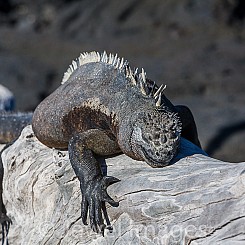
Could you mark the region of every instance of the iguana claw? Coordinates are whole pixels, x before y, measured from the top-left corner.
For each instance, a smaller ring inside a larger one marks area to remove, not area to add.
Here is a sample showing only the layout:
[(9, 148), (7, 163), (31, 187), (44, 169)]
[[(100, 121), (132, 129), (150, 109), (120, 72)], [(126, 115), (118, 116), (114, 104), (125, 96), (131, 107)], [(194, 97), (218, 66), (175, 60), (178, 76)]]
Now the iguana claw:
[(104, 230), (106, 226), (105, 225), (102, 216), (102, 206), (104, 202), (108, 202), (111, 206), (119, 206), (119, 202), (114, 201), (108, 194), (106, 190), (108, 186), (117, 182), (121, 180), (114, 177), (104, 176), (90, 182), (86, 184), (85, 188), (81, 188), (82, 190), (81, 216), (83, 224), (87, 225), (87, 220), (88, 210), (89, 212), (90, 225), (92, 229), (92, 230), (98, 233), (100, 232), (103, 236), (104, 234)]

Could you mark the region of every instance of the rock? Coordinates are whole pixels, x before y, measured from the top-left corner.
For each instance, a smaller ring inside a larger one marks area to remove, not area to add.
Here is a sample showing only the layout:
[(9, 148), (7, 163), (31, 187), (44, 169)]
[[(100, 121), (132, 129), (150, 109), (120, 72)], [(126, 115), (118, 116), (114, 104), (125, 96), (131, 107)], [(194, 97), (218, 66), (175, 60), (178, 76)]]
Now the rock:
[(14, 97), (11, 91), (9, 90), (5, 87), (0, 84), (0, 111), (3, 110), (7, 111), (15, 109), (14, 108)]
[[(200, 1), (186, 0), (164, 1), (160, 0), (150, 1), (128, 0), (121, 1), (109, 0), (92, 1), (88, 0), (78, 1), (57, 0), (53, 1), (41, 0), (32, 1), (28, 0), (5, 0), (0, 3), (0, 82), (12, 90), (16, 97), (17, 110), (33, 110), (37, 104), (59, 86), (64, 72), (73, 60), (82, 52), (95, 50), (100, 51), (106, 50), (128, 59), (132, 67), (144, 67), (148, 77), (160, 84), (167, 84), (166, 96), (173, 102), (177, 101), (190, 107), (196, 117), (201, 142), (205, 149), (209, 151), (211, 142), (216, 142), (217, 136), (220, 140), (209, 153), (214, 157), (226, 161), (239, 162), (245, 160), (244, 123), (245, 86), (244, 79), (245, 64), (244, 60), (245, 46), (245, 13), (244, 0), (212, 0)], [(231, 129), (228, 137), (218, 133), (227, 127)], [(238, 124), (243, 126), (237, 130)]]
[(16, 109), (20, 111), (33, 111), (43, 98), (44, 99), (48, 95), (47, 91), (47, 87), (51, 87), (50, 77), (52, 74), (52, 69), (48, 67), (44, 63), (40, 62), (24, 57), (14, 56), (8, 53), (4, 52), (0, 54), (0, 65), (1, 63), (0, 72), (0, 83), (4, 86), (9, 88), (15, 95)]
[[(108, 174), (121, 179), (121, 181), (109, 187), (108, 191), (111, 196), (120, 202), (119, 208), (109, 207), (107, 209), (113, 228), (112, 234), (106, 229), (105, 238), (91, 231), (89, 227), (82, 225), (80, 217), (80, 206), (81, 198), (78, 181), (69, 163), (67, 152), (48, 148), (40, 143), (34, 136), (30, 126), (27, 126), (23, 131), (19, 139), (10, 147), (3, 152), (3, 160), (5, 171), (3, 184), (4, 188), (4, 200), (9, 215), (13, 222), (9, 234), (9, 244), (44, 244), (48, 245), (81, 244), (195, 244), (243, 244), (245, 239), (245, 162), (233, 164), (216, 160), (203, 155), (197, 154), (183, 158), (171, 166), (158, 169), (151, 168), (146, 163), (132, 160), (124, 155), (106, 159)], [(190, 150), (192, 145), (186, 145), (186, 141), (181, 142)]]

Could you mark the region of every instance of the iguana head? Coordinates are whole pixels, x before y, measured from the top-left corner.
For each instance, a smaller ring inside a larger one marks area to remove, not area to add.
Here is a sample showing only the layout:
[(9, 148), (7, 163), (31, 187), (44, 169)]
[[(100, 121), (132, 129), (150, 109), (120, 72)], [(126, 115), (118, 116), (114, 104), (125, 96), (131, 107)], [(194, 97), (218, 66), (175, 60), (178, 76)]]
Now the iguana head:
[(172, 158), (176, 155), (179, 145), (180, 138), (181, 126), (180, 120), (176, 113), (171, 112), (161, 109), (156, 109), (149, 111), (145, 112), (141, 112), (137, 114), (137, 119), (135, 120), (131, 137), (131, 144), (132, 150), (135, 155), (140, 157), (144, 159), (150, 166), (155, 167), (162, 167), (168, 165)]

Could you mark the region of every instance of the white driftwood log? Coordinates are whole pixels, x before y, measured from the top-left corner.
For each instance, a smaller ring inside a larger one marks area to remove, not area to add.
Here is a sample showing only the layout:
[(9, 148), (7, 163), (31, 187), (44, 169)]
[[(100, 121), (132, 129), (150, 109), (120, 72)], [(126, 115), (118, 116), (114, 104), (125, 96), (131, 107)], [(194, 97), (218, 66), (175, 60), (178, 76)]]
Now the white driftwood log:
[(80, 217), (80, 204), (81, 198), (78, 180), (75, 176), (69, 162), (67, 153), (48, 148), (37, 141), (33, 134), (30, 126), (28, 126), (17, 141), (3, 153), (3, 158), (5, 171), (4, 182), (4, 200), (9, 215), (13, 222), (9, 234), (9, 244), (53, 245), (96, 244), (145, 244), (149, 245), (162, 244), (245, 244), (245, 163), (226, 163), (198, 154), (183, 158), (171, 166), (159, 169), (153, 169), (143, 162), (137, 162), (123, 155), (106, 160), (109, 174), (122, 180), (108, 188), (108, 192), (114, 198), (121, 202), (118, 208), (108, 207), (108, 212), (113, 228), (112, 234), (107, 229), (104, 237), (93, 233), (88, 226), (83, 226)]

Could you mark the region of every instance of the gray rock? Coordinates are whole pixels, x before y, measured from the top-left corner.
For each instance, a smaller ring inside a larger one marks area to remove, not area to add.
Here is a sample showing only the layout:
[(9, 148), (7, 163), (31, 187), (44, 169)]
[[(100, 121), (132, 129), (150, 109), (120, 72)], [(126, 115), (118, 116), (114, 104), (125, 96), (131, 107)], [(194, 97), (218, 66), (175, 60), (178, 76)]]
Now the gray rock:
[(0, 84), (0, 111), (3, 110), (10, 111), (8, 110), (13, 110), (14, 108), (14, 97), (11, 91), (9, 90), (5, 87)]
[(231, 162), (245, 161), (245, 123), (244, 119), (245, 109), (244, 57), (245, 51), (245, 19), (243, 5), (244, 1), (232, 0), (212, 0), (200, 1), (186, 0), (164, 1), (160, 0), (150, 1), (128, 0), (73, 1), (61, 0), (50, 1), (46, 0), (12, 0), (3, 2), (0, 6), (1, 13), (0, 18), (0, 83), (12, 90), (16, 97), (17, 110), (33, 110), (39, 102), (59, 86), (63, 73), (74, 58), (78, 56), (80, 52), (96, 50), (101, 51), (106, 50), (128, 59), (132, 67), (143, 67), (147, 73), (148, 77), (157, 82), (167, 84), (166, 94), (171, 101), (187, 105), (194, 113), (197, 123), (201, 142), (203, 146), (213, 157)]
[[(48, 244), (52, 245), (83, 244), (197, 244), (244, 244), (245, 236), (245, 163), (232, 164), (216, 160), (203, 155), (197, 154), (183, 158), (171, 166), (158, 169), (153, 169), (143, 162), (134, 161), (124, 155), (107, 159), (108, 174), (121, 179), (121, 181), (109, 187), (108, 191), (111, 196), (120, 202), (119, 208), (108, 207), (108, 212), (113, 228), (112, 234), (106, 229), (105, 238), (92, 232), (89, 227), (82, 225), (80, 217), (80, 204), (81, 198), (78, 181), (69, 163), (67, 152), (48, 148), (40, 143), (34, 136), (30, 126), (27, 126), (23, 131), (19, 139), (3, 153), (3, 160), (5, 171), (4, 182), (4, 199), (8, 213), (13, 222), (9, 234), (10, 244)], [(189, 150), (191, 146), (182, 141), (182, 151), (184, 146)]]
[(5, 53), (0, 54), (0, 65), (1, 63), (0, 72), (0, 82), (3, 86), (7, 87), (14, 93), (15, 97), (16, 110), (25, 111), (30, 111), (36, 108), (40, 101), (47, 96), (47, 87), (52, 85), (49, 81), (49, 77), (52, 73), (52, 69), (48, 68), (45, 64), (25, 57), (16, 56), (3, 52)]

